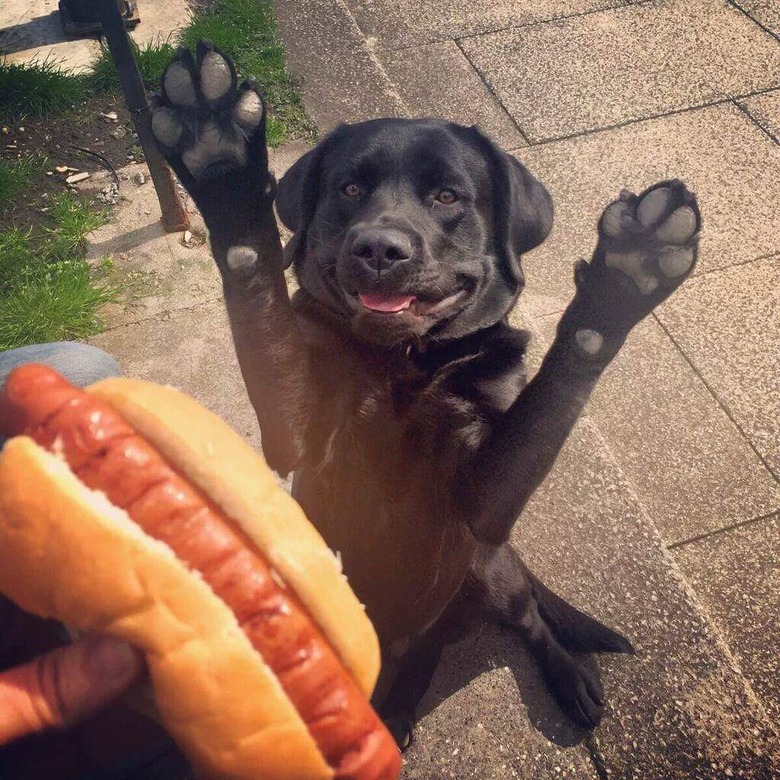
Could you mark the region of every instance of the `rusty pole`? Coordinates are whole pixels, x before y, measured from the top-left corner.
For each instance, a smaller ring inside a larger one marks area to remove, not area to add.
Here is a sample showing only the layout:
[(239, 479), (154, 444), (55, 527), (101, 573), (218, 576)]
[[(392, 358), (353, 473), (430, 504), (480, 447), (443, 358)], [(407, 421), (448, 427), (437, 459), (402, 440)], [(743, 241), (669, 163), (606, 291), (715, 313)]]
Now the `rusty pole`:
[(116, 0), (95, 0), (103, 31), (119, 77), (127, 107), (131, 114), (146, 160), (162, 211), (162, 222), (167, 232), (181, 231), (189, 228), (189, 219), (176, 190), (171, 170), (157, 148), (151, 129), (151, 109), (141, 76), (134, 58), (124, 20)]

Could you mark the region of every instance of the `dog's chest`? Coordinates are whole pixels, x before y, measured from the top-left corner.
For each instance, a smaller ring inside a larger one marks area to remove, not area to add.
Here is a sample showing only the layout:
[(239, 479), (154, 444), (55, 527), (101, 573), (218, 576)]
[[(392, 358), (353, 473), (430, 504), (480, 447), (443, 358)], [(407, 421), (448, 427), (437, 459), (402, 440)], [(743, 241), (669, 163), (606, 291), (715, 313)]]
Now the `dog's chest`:
[(318, 438), (316, 454), (296, 476), (295, 495), (331, 547), (340, 553), (348, 577), (384, 639), (388, 640), (420, 632), (443, 608), (460, 585), (472, 558), (474, 543), (469, 531), (448, 513), (447, 495), (452, 467), (452, 438), (458, 414), (447, 394), (431, 393), (421, 378), (362, 374), (347, 395), (341, 383), (340, 392), (325, 396), (319, 410), (328, 433)]

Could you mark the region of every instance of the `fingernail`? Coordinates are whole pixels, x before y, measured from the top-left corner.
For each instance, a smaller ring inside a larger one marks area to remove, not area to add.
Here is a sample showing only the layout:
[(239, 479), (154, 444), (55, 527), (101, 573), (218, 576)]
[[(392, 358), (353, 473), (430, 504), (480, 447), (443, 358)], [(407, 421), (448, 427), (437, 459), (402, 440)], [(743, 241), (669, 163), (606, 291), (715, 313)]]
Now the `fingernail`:
[(89, 656), (90, 669), (93, 674), (106, 678), (124, 678), (129, 677), (139, 671), (141, 666), (141, 659), (138, 651), (123, 641), (107, 637), (104, 637), (96, 640), (90, 649)]

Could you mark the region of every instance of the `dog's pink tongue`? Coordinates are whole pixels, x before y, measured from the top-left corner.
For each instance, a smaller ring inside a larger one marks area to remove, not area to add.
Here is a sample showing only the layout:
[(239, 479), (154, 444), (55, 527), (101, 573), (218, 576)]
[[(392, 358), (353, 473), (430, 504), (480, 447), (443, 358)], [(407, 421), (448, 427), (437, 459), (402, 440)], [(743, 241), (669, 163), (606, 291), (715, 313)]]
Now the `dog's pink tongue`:
[(376, 294), (359, 294), (359, 298), (364, 307), (374, 311), (383, 312), (398, 312), (409, 308), (415, 296), (386, 297)]

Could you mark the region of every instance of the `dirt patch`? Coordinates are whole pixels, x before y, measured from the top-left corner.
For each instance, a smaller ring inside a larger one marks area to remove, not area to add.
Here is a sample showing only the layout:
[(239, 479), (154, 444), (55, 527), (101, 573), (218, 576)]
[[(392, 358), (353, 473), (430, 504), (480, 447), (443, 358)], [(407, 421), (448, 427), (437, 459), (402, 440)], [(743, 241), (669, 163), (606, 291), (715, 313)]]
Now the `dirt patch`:
[(120, 98), (110, 95), (93, 96), (75, 107), (69, 113), (52, 117), (27, 118), (3, 123), (0, 139), (0, 158), (11, 162), (33, 155), (41, 159), (41, 169), (18, 195), (12, 208), (0, 216), (0, 229), (13, 225), (21, 226), (33, 224), (41, 219), (40, 210), (50, 196), (68, 188), (67, 178), (77, 172), (85, 172), (91, 175), (111, 168), (117, 169), (135, 160), (142, 161), (143, 157), (130, 116)]

